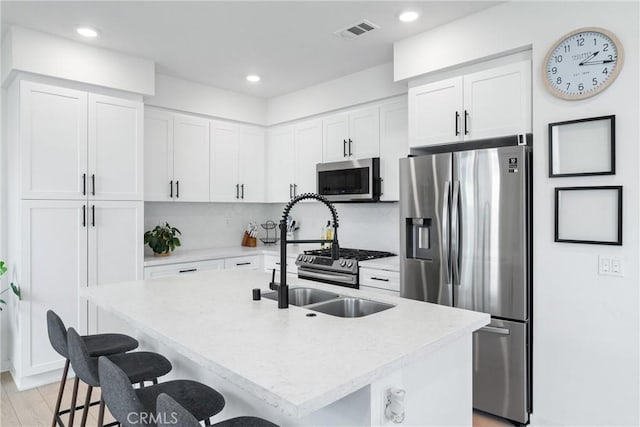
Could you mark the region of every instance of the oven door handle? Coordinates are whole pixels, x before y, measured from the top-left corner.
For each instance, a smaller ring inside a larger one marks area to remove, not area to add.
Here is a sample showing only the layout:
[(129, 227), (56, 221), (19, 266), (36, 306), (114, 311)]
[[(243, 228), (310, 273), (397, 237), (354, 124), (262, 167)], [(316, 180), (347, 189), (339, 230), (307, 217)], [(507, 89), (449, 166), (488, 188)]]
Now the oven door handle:
[(302, 270), (298, 269), (298, 276), (303, 279), (307, 277), (326, 280), (343, 283), (350, 284), (354, 284), (353, 277), (347, 278), (341, 275), (324, 274), (310, 271), (308, 270)]

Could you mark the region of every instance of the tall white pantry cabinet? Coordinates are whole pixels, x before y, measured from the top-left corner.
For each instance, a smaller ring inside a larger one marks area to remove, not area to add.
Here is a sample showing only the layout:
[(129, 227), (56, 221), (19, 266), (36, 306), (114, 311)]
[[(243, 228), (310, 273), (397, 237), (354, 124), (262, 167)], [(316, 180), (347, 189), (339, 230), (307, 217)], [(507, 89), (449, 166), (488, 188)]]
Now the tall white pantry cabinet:
[(12, 371), (19, 387), (24, 388), (37, 384), (63, 366), (63, 359), (52, 350), (48, 340), (45, 311), (51, 309), (58, 313), (68, 327), (75, 327), (81, 334), (120, 329), (115, 319), (91, 306), (79, 297), (80, 288), (118, 281), (142, 279), (143, 252), (143, 101), (110, 96), (20, 79), (16, 79), (8, 89), (7, 98), (8, 149), (7, 154), (8, 177), (7, 196), (9, 279), (21, 287), (23, 301), (17, 302), (12, 297), (11, 336), (11, 359)]

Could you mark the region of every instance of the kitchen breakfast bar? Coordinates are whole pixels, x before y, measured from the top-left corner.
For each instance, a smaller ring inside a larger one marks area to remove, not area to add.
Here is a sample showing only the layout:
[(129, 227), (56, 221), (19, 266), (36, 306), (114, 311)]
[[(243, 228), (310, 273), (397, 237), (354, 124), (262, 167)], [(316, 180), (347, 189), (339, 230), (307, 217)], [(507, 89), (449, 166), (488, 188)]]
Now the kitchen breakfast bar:
[[(83, 290), (82, 297), (98, 308), (100, 332), (111, 329), (119, 322), (126, 323), (128, 330), (134, 329), (143, 349), (159, 351), (172, 361), (175, 369), (169, 377), (197, 379), (215, 388), (225, 396), (227, 405), (214, 421), (240, 415), (257, 415), (283, 426), (347, 425), (351, 426), (396, 425), (390, 418), (404, 425), (472, 425), (472, 332), (489, 323), (490, 315), (292, 278), (288, 281), (291, 288), (302, 287), (326, 291), (346, 297), (356, 297), (391, 305), (388, 309), (361, 317), (345, 318), (312, 310), (318, 304), (305, 307), (290, 305), (288, 309), (278, 309), (276, 301), (270, 299), (252, 300), (252, 288), (259, 288), (266, 294), (271, 275), (262, 271), (215, 271), (90, 287)], [(394, 391), (392, 410), (385, 411), (390, 390)]]

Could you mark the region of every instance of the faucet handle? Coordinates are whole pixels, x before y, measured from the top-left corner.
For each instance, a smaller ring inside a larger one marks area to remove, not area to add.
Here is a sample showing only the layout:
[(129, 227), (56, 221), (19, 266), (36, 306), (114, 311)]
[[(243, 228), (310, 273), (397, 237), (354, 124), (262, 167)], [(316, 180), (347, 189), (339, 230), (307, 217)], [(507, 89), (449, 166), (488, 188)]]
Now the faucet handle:
[(275, 280), (276, 268), (272, 269), (272, 276), (271, 280), (269, 284), (269, 288), (273, 290), (277, 290), (279, 285), (276, 282), (275, 284)]

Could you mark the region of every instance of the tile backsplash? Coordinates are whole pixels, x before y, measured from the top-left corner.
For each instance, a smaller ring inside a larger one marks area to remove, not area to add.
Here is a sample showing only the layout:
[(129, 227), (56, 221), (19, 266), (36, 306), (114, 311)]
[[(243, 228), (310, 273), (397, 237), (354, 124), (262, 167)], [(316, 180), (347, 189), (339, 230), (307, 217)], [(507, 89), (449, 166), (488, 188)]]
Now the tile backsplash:
[[(196, 203), (146, 202), (145, 207), (145, 231), (166, 221), (182, 231), (182, 249), (200, 249), (214, 247), (227, 247), (240, 245), (243, 232), (248, 222), (255, 221), (259, 224), (269, 219), (278, 222), (282, 216), (283, 204)], [(341, 246), (346, 247), (387, 251), (398, 253), (399, 247), (399, 212), (398, 203), (357, 203), (355, 204), (335, 204), (339, 217), (339, 238)], [(326, 208), (317, 202), (296, 204), (291, 213), (300, 229), (296, 234), (296, 238), (319, 238), (322, 230), (331, 216)], [(264, 236), (265, 231), (260, 227), (260, 237)], [(145, 254), (151, 254), (149, 248), (145, 246)]]

